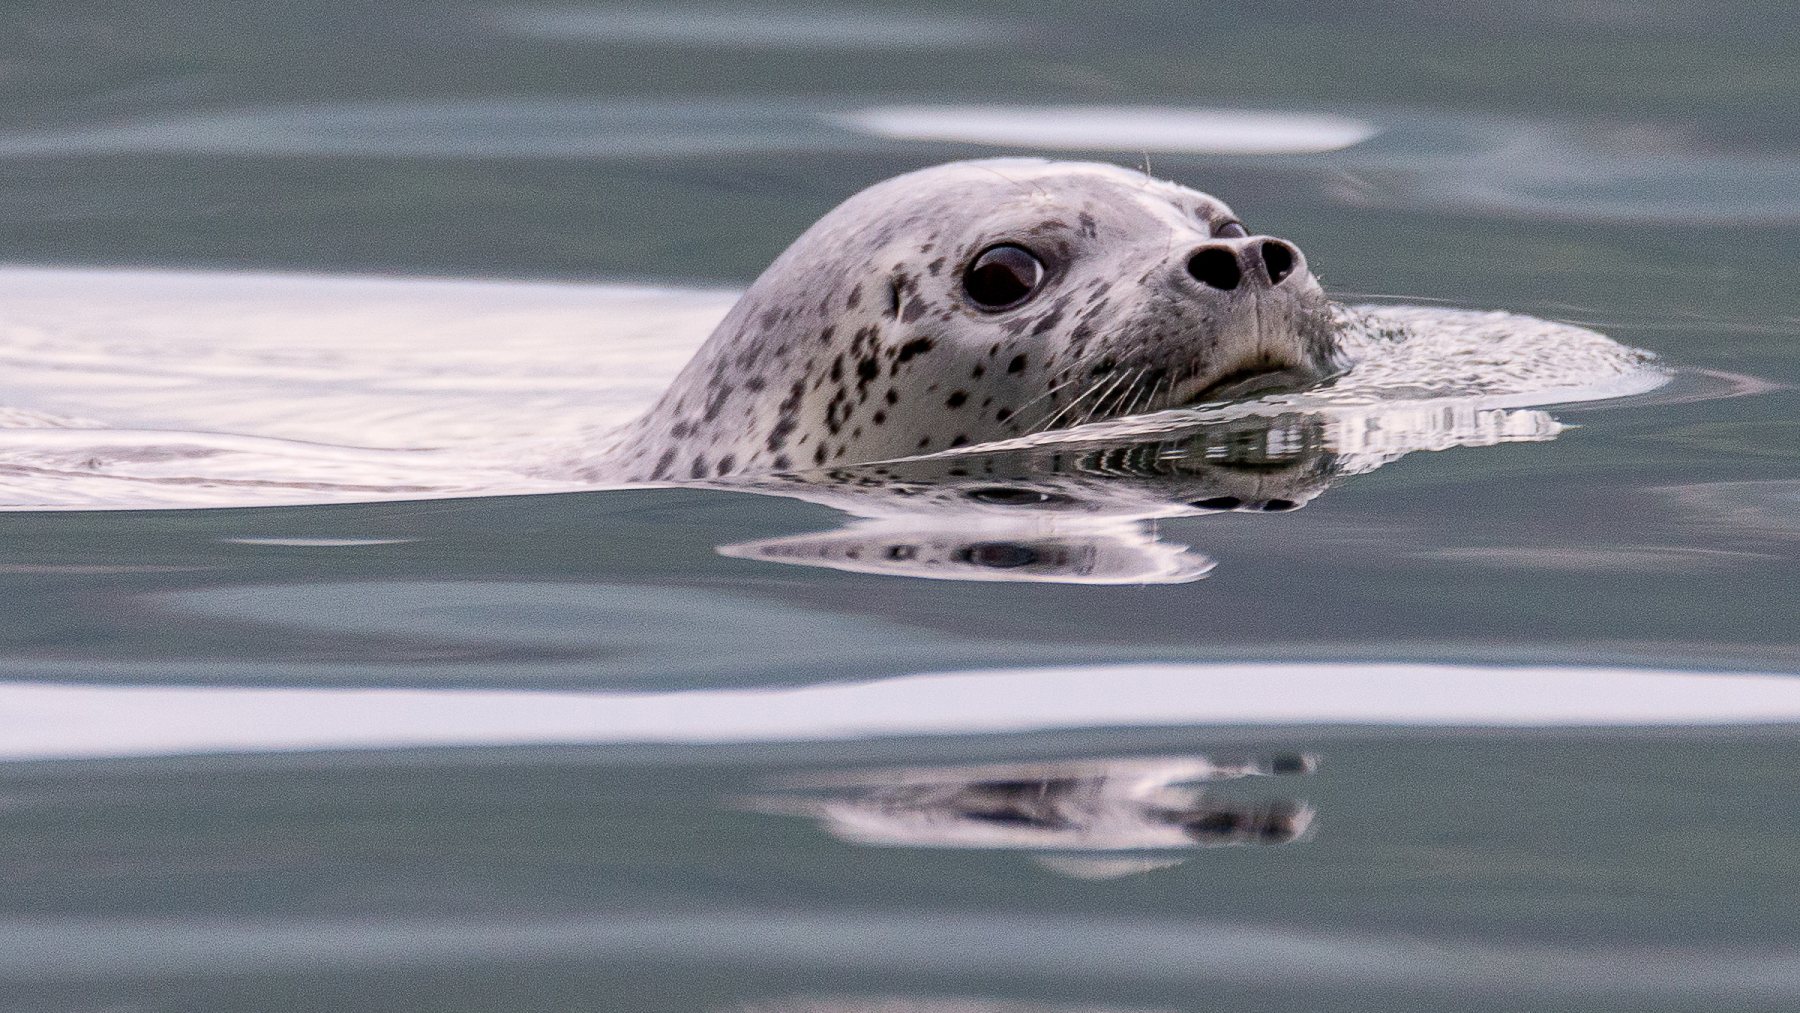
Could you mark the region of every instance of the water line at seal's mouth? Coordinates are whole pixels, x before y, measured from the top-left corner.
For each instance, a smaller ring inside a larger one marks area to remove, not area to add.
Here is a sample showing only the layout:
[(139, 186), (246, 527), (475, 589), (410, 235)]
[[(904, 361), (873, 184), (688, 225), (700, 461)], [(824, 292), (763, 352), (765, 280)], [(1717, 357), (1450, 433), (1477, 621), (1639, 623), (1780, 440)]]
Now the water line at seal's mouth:
[(1168, 407), (1184, 407), (1225, 401), (1244, 400), (1271, 394), (1292, 392), (1312, 385), (1324, 378), (1320, 371), (1294, 362), (1277, 360), (1265, 355), (1259, 356), (1218, 377), (1202, 382), (1190, 381), (1176, 387), (1168, 401)]
[(1269, 394), (1290, 392), (1309, 386), (1320, 378), (1316, 371), (1296, 366), (1272, 366), (1265, 368), (1252, 367), (1236, 370), (1207, 386), (1182, 402), (1183, 406), (1221, 401), (1244, 400)]

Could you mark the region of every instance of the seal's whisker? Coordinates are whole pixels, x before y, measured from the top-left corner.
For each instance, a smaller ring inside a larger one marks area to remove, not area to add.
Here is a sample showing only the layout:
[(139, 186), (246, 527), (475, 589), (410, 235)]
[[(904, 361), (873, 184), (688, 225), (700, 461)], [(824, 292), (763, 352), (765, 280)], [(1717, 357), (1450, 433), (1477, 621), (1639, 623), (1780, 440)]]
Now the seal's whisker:
[(1156, 398), (1167, 381), (1166, 374), (1158, 377), (1156, 381), (1147, 388), (1141, 390), (1138, 398), (1134, 402), (1130, 410), (1123, 413), (1125, 415), (1135, 415), (1153, 406), (1156, 402)]
[(1057, 423), (1090, 396), (1100, 391), (1107, 384), (1107, 379), (1103, 378), (1094, 382), (1091, 386), (1040, 424), (1039, 429), (1047, 429), (1055, 427)]
[(1121, 406), (1119, 416), (1129, 416), (1135, 414), (1145, 402), (1145, 396), (1156, 384), (1146, 387), (1142, 385), (1142, 380), (1147, 377), (1152, 370), (1148, 367), (1141, 369), (1139, 379), (1134, 382), (1135, 393), (1131, 398), (1129, 402)]
[(1092, 404), (1084, 424), (1104, 414), (1110, 414), (1109, 405), (1116, 407), (1116, 399), (1121, 393), (1130, 389), (1134, 377), (1141, 371), (1133, 370), (1117, 376), (1104, 395)]
[[(1104, 354), (1098, 352), (1092, 355), (1084, 357), (1071, 364), (1067, 370), (1071, 378), (1053, 389), (1050, 393), (1060, 391), (1089, 377), (1091, 366), (1098, 363), (1104, 358)], [(1073, 409), (1089, 396), (1096, 392), (1105, 382), (1103, 378), (1095, 381), (1094, 385), (1069, 401), (1066, 405), (1039, 421), (1034, 428), (1040, 430), (1052, 428), (1063, 415)]]
[(1059, 392), (1080, 381), (1078, 376), (1053, 386), (1044, 392), (1023, 403), (1014, 409), (1014, 418), (1022, 415), (1024, 410), (1047, 398), (1052, 397)]
[[(1074, 361), (1065, 370), (1073, 378), (1055, 387), (1026, 404), (1028, 405), (1060, 391), (1090, 375), (1092, 368), (1106, 359), (1109, 353), (1102, 351), (1097, 351)], [(1094, 389), (1090, 389), (1072, 400), (1061, 410), (1040, 421), (1035, 428), (1049, 428), (1052, 422), (1064, 412), (1073, 408), (1090, 394), (1094, 393)], [(1096, 382), (1096, 389), (1107, 381), (1104, 376)]]
[(1081, 420), (1076, 425), (1084, 425), (1094, 420), (1101, 412), (1109, 398), (1113, 396), (1130, 377), (1139, 374), (1138, 370), (1117, 373), (1105, 387), (1105, 391), (1099, 398), (1094, 401)]
[(1118, 417), (1130, 414), (1132, 409), (1140, 400), (1143, 390), (1143, 383), (1151, 372), (1151, 367), (1140, 367), (1127, 385), (1122, 389), (1120, 401), (1115, 405), (1116, 410), (1113, 414)]
[(1094, 391), (1098, 387), (1091, 387), (1081, 394), (1043, 419), (1033, 428), (1040, 431), (1056, 428), (1057, 424), (1061, 418)]

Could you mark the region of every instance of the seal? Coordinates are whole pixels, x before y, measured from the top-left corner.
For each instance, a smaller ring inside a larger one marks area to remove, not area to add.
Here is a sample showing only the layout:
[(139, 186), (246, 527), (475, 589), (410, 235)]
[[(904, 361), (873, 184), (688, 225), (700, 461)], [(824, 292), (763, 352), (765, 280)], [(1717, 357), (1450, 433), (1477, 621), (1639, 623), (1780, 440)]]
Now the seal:
[(854, 195), (807, 230), (758, 278), (647, 413), (617, 432), (592, 469), (597, 477), (646, 481), (687, 481), (901, 459), (1115, 417), (1305, 386), (1340, 368), (1335, 313), (1298, 248), (1283, 239), (1253, 233), (1226, 204), (1206, 194), (1113, 165), (1028, 159), (993, 159), (946, 164), (896, 177)]

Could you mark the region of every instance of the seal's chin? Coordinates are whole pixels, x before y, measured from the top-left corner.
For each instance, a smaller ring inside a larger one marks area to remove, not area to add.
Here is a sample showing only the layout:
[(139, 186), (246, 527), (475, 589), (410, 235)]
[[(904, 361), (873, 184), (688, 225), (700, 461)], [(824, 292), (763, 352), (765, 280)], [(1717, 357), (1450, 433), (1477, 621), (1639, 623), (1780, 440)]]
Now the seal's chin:
[(1221, 376), (1196, 379), (1176, 388), (1171, 399), (1171, 407), (1184, 407), (1211, 403), (1248, 400), (1272, 394), (1292, 392), (1318, 383), (1324, 376), (1319, 370), (1304, 365), (1263, 360), (1237, 368)]

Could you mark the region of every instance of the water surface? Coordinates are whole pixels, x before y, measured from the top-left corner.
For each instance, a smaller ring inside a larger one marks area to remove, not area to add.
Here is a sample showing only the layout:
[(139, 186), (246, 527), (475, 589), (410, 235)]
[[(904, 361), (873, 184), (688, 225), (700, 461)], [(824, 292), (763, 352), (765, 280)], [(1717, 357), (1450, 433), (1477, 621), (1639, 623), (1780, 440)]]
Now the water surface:
[[(1117, 584), (929, 579), (717, 552), (842, 529), (831, 505), (749, 491), (632, 489), (230, 509), (6, 512), (0, 579), (0, 1010), (617, 1009), (821, 1013), (1145, 1013), (1255, 1004), (1301, 1009), (1788, 1009), (1800, 998), (1792, 793), (1800, 504), (1795, 209), (1795, 34), (1751, 12), (1712, 4), (1287, 5), (1280, 10), (909, 4), (835, 9), (465, 4), (371, 8), (312, 0), (296, 4), (21, 5), (0, 19), (0, 257), (12, 265), (507, 279), (489, 298), (468, 287), (383, 341), (357, 342), (352, 319), (277, 361), (232, 336), (273, 333), (266, 300), (229, 301), (185, 348), (214, 347), (236, 378), (216, 417), (328, 426), (346, 367), (410, 378), (390, 393), (419, 438), (480, 441), (458, 408), (518, 384), (550, 397), (519, 405), (520, 431), (632, 376), (494, 374), (487, 389), (428, 383), (434, 327), (542, 350), (543, 320), (502, 293), (555, 290), (563, 331), (584, 312), (579, 282), (627, 285), (695, 329), (810, 221), (870, 181), (955, 157), (1033, 151), (1110, 158), (1222, 195), (1256, 228), (1293, 239), (1342, 298), (1509, 311), (1590, 327), (1688, 374), (1642, 401), (1544, 406), (1556, 438), (1446, 447), (1338, 479), (1294, 511), (1221, 510), (1145, 521), (1139, 533), (1207, 562), (1199, 580)], [(1260, 772), (1206, 780), (1161, 816), (1106, 773), (1195, 759)], [(146, 360), (113, 399), (76, 383), (95, 408), (190, 416), (198, 391)], [(0, 390), (40, 389), (73, 351), (40, 332), (40, 352), (8, 363)], [(984, 822), (1054, 846), (948, 846)], [(1078, 819), (994, 799), (1099, 797)], [(37, 302), (93, 324), (98, 300), (38, 290)], [(1130, 834), (1187, 825), (1192, 848)]]

